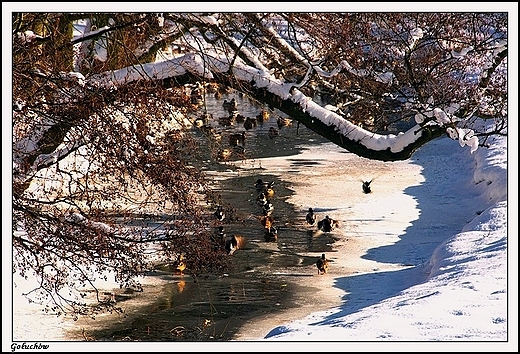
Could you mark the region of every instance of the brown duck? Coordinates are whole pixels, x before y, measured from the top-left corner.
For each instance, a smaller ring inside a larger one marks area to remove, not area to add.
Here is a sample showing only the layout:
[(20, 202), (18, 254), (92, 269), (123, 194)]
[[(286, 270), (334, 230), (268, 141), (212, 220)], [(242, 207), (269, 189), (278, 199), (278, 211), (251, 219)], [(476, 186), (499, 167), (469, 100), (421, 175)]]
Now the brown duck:
[(183, 275), (183, 273), (187, 266), (186, 263), (184, 256), (181, 253), (180, 256), (179, 254), (175, 263), (175, 270), (181, 275)]
[(321, 258), (318, 259), (316, 263), (316, 265), (318, 269), (318, 275), (327, 273), (329, 266), (329, 260), (327, 260), (325, 254), (322, 254)]

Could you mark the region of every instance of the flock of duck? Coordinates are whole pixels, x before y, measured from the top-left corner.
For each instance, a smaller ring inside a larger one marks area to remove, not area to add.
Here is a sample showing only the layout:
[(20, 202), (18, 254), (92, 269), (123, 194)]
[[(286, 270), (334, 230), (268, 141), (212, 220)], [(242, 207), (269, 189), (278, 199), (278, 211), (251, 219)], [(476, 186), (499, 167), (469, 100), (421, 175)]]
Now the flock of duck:
[[(257, 204), (261, 207), (261, 215), (256, 216), (263, 228), (265, 242), (277, 242), (278, 238), (278, 230), (274, 225), (275, 220), (273, 216), (274, 206), (271, 200), (275, 196), (274, 182), (268, 182), (258, 178), (254, 184), (255, 188), (258, 193), (256, 200)], [(318, 217), (314, 212), (313, 208), (309, 208), (304, 220), (308, 226), (312, 226), (323, 232), (330, 232), (339, 227), (339, 221), (331, 218), (328, 214), (323, 219), (318, 221)], [(227, 254), (231, 255), (236, 251), (243, 247), (245, 242), (244, 237), (238, 235), (234, 235), (228, 238), (224, 232), (224, 227), (220, 225), (217, 232), (216, 238), (224, 248)], [(330, 261), (327, 259), (325, 254), (322, 254), (320, 258), (316, 261), (316, 266), (318, 270), (318, 275), (322, 275), (327, 273)], [(218, 206), (214, 213), (215, 218), (220, 222), (224, 221), (225, 215), (222, 206)]]
[[(249, 117), (245, 116), (239, 112), (236, 99), (232, 98), (231, 100), (224, 100), (222, 106), (229, 115), (218, 117), (216, 120), (220, 126), (229, 127), (234, 126), (243, 125), (244, 131), (237, 133), (229, 134), (229, 146), (219, 148), (216, 155), (219, 160), (226, 160), (233, 156), (243, 157), (245, 152), (246, 132), (253, 129), (267, 121), (271, 118), (271, 114), (268, 110), (264, 109), (254, 117)], [(205, 113), (194, 121), (195, 126), (208, 135), (212, 135), (215, 140), (222, 141), (222, 134), (212, 127), (209, 122), (214, 119), (212, 114)], [(293, 124), (292, 119), (280, 117), (278, 117), (276, 121), (278, 128), (270, 126), (267, 132), (268, 137), (272, 139), (280, 135), (280, 129), (284, 127), (288, 127)]]
[[(245, 150), (246, 131), (256, 128), (258, 124), (270, 119), (270, 113), (264, 109), (254, 118), (244, 116), (238, 112), (236, 99), (232, 97), (230, 101), (224, 100), (222, 107), (229, 112), (228, 116), (218, 118), (219, 125), (230, 126), (239, 123), (243, 123), (245, 131), (229, 134), (229, 147), (219, 149), (217, 157), (221, 160), (225, 160), (235, 153), (243, 154)], [(275, 220), (273, 216), (274, 206), (271, 200), (275, 194), (274, 187), (274, 182), (266, 182), (259, 178), (253, 183), (258, 193), (256, 201), (261, 208), (261, 215), (257, 216), (263, 228), (265, 242), (276, 242), (278, 238), (278, 230), (274, 225)], [(245, 241), (243, 236), (237, 235), (227, 236), (223, 225), (219, 225), (214, 238), (214, 245), (224, 250), (228, 255), (232, 255), (238, 250), (244, 247)], [(339, 227), (339, 221), (331, 218), (327, 214), (324, 219), (319, 220), (313, 209), (309, 207), (304, 220), (308, 226), (316, 227), (321, 232), (330, 232)], [(208, 123), (212, 115), (205, 114), (202, 118), (197, 119), (194, 124), (202, 130), (210, 130), (216, 137), (221, 138)], [(329, 261), (323, 253), (316, 263), (319, 275), (328, 273)], [(222, 224), (226, 217), (223, 208), (219, 205), (214, 213), (215, 219)], [(186, 260), (180, 255), (176, 262), (176, 268), (181, 274), (186, 268)], [(277, 124), (279, 128), (292, 125), (292, 119), (277, 117)], [(362, 181), (362, 189), (365, 194), (371, 193), (371, 181)], [(279, 130), (271, 126), (268, 131), (269, 139), (279, 135)], [(219, 93), (217, 90), (216, 97)]]
[[(274, 182), (266, 182), (259, 177), (254, 184), (255, 188), (259, 193), (256, 199), (258, 205), (261, 206), (262, 215), (257, 217), (263, 227), (265, 242), (276, 242), (278, 239), (278, 231), (274, 224), (275, 221), (273, 217), (274, 206), (271, 200), (275, 193), (274, 186)], [(235, 234), (227, 238), (223, 225), (219, 225), (218, 230), (214, 238), (216, 247), (222, 247), (228, 255), (232, 255), (244, 246), (245, 242), (245, 237)], [(339, 227), (339, 221), (334, 219), (327, 215), (323, 219), (319, 220), (313, 208), (309, 207), (305, 216), (305, 221), (308, 226), (316, 226), (319, 231), (326, 232), (330, 232)], [(324, 253), (320, 257), (316, 262), (316, 266), (318, 270), (318, 275), (326, 274), (329, 268), (330, 262)], [(182, 275), (186, 267), (186, 262), (184, 256), (179, 255), (175, 263), (177, 271)], [(223, 222), (226, 217), (225, 211), (221, 205), (218, 205), (213, 215), (218, 222)], [(369, 181), (362, 181), (362, 191), (366, 194), (372, 193), (371, 186), (373, 179)]]

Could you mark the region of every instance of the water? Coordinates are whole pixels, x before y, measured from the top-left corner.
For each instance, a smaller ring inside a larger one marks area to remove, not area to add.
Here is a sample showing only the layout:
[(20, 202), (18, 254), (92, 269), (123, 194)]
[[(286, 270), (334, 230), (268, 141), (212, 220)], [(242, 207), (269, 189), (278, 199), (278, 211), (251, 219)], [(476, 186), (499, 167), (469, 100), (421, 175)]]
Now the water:
[[(327, 140), (294, 121), (292, 125), (280, 127), (277, 123), (277, 117), (288, 118), (283, 112), (270, 110), (271, 117), (250, 130), (246, 130), (240, 121), (231, 126), (219, 124), (221, 118), (230, 115), (221, 105), (225, 99), (235, 98), (238, 103), (238, 112), (247, 117), (256, 117), (265, 107), (234, 93), (215, 99), (212, 94), (206, 96), (206, 110), (214, 116), (209, 123), (223, 136), (220, 145), (209, 145), (212, 149), (228, 148), (229, 135), (246, 131), (243, 155), (234, 155), (230, 159), (217, 164), (209, 159), (205, 161), (207, 174), (212, 176), (224, 200), (224, 205), (230, 217), (223, 224), (228, 235), (237, 234), (243, 236), (246, 241), (244, 247), (233, 254), (233, 268), (223, 276), (208, 276), (195, 279), (188, 275), (174, 275), (171, 269), (161, 269), (145, 278), (144, 293), (118, 293), (117, 300), (119, 305), (125, 308), (125, 315), (114, 314), (99, 316), (95, 320), (81, 319), (69, 334), (72, 340), (82, 340), (86, 338), (102, 341), (194, 341), (231, 340), (243, 324), (255, 318), (303, 305), (312, 306), (313, 299), (310, 295), (316, 290), (310, 283), (295, 280), (313, 276), (309, 271), (316, 262), (316, 257), (304, 255), (311, 253), (319, 254), (333, 252), (332, 246), (339, 235), (335, 233), (325, 233), (316, 238), (316, 230), (305, 226), (303, 213), (286, 201), (294, 192), (290, 184), (278, 176), (298, 172), (316, 165), (319, 161), (307, 160), (297, 160), (285, 171), (270, 171), (254, 159), (296, 155), (304, 148), (323, 145)], [(258, 178), (275, 183), (275, 194), (273, 198), (275, 226), (278, 230), (278, 241), (266, 242), (264, 238), (264, 230), (258, 218), (263, 212), (256, 200), (259, 193), (254, 185)], [(200, 131), (200, 141), (204, 144), (215, 144)], [(279, 136), (270, 137), (268, 133), (270, 128), (278, 129)], [(240, 166), (251, 162), (255, 166)]]
[[(338, 147), (303, 126), (277, 127), (276, 116), (286, 117), (283, 113), (271, 110), (272, 117), (254, 129), (246, 131), (243, 159), (236, 156), (218, 163), (207, 154), (201, 156), (200, 161), (216, 189), (221, 192), (228, 216), (224, 222), (226, 233), (243, 235), (246, 244), (231, 256), (233, 267), (226, 275), (194, 278), (189, 275), (179, 276), (166, 266), (141, 279), (144, 291), (136, 293), (122, 289), (112, 289), (107, 285), (97, 284), (103, 292), (115, 291), (117, 304), (124, 309), (124, 314), (99, 314), (95, 320), (83, 317), (75, 322), (48, 316), (25, 316), (27, 321), (21, 320), (22, 305), (15, 309), (16, 325), (14, 339), (21, 340), (114, 341), (144, 341), (151, 342), (256, 340), (263, 337), (273, 328), (304, 317), (313, 312), (330, 309), (342, 303), (346, 292), (336, 285), (337, 279), (359, 273), (397, 269), (404, 265), (378, 262), (366, 257), (367, 250), (397, 242), (404, 231), (419, 215), (414, 197), (406, 194), (405, 189), (422, 182), (421, 167), (404, 161), (388, 163), (361, 158)], [(246, 116), (254, 117), (266, 108), (236, 94), (228, 94), (217, 100), (208, 95), (205, 105), (214, 118), (209, 122), (223, 136), (220, 145), (206, 138), (202, 131), (197, 130), (200, 141), (214, 151), (228, 146), (228, 135), (245, 131), (242, 124), (219, 126), (219, 118), (229, 115), (221, 106), (224, 99), (236, 98), (239, 112)], [(265, 242), (262, 225), (257, 217), (263, 213), (256, 201), (258, 193), (254, 185), (258, 178), (275, 183), (275, 194), (273, 198), (275, 225), (279, 229), (278, 242)], [(321, 220), (327, 214), (340, 221), (340, 227), (330, 233), (321, 233), (305, 224), (305, 213), (312, 206)], [(325, 252), (331, 261), (331, 270), (326, 276), (318, 276), (315, 261)], [(361, 181), (373, 179), (372, 194), (362, 194)], [(278, 128), (280, 135), (271, 139), (267, 133), (270, 127)], [(131, 226), (139, 227), (144, 221), (135, 219)]]

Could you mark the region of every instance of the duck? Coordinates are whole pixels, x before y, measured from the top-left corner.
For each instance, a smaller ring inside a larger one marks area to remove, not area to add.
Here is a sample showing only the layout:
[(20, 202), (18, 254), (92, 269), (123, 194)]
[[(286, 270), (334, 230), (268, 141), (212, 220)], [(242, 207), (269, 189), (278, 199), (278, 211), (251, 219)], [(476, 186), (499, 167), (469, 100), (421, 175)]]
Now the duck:
[(256, 199), (258, 204), (261, 206), (264, 206), (268, 201), (266, 194), (263, 192), (261, 192), (257, 197)]
[(214, 213), (215, 218), (220, 221), (223, 221), (225, 218), (225, 214), (222, 208), (223, 207), (219, 205)]
[(233, 98), (229, 101), (225, 100), (224, 101), (222, 105), (225, 109), (232, 111), (235, 111), (237, 108), (237, 104), (235, 98)]
[(268, 200), (267, 200), (262, 207), (263, 213), (263, 215), (268, 216), (272, 215), (272, 214), (274, 210), (274, 205)]
[(236, 133), (229, 136), (229, 144), (232, 146), (244, 145), (246, 137), (245, 131), (241, 133)]
[(329, 266), (329, 260), (326, 259), (326, 255), (323, 253), (319, 259), (317, 260), (316, 265), (318, 269), (318, 275), (327, 273)]
[(228, 255), (231, 255), (238, 250), (238, 249), (243, 248), (244, 242), (244, 236), (234, 235), (231, 238), (225, 241), (225, 249)]
[(220, 243), (224, 244), (225, 243), (226, 235), (225, 230), (224, 232), (224, 228), (221, 224), (221, 226), (219, 226), (216, 236), (216, 240)]
[[(242, 123), (245, 122), (246, 118), (245, 116), (241, 114), (236, 111), (235, 117), (235, 121), (238, 123)], [(233, 113), (235, 113), (234, 111)]]
[(277, 124), (279, 128), (291, 126), (292, 124), (292, 120), (288, 118), (277, 117)]
[(245, 150), (244, 146), (238, 145), (237, 146), (233, 146), (233, 153), (240, 157), (245, 157)]
[(215, 128), (208, 125), (204, 125), (200, 127), (200, 129), (208, 138), (212, 139), (217, 142), (221, 141), (222, 137), (222, 133), (217, 131)]
[(316, 215), (315, 215), (312, 207), (311, 206), (308, 210), (308, 212), (306, 215), (306, 220), (307, 224), (311, 225), (311, 226), (315, 224), (317, 219)]
[(218, 120), (219, 124), (223, 126), (233, 126), (235, 122), (235, 117), (232, 115), (228, 115), (230, 116), (219, 117)]
[(231, 149), (223, 148), (225, 149), (220, 149), (217, 154), (217, 157), (222, 160), (225, 160), (229, 158), (232, 154), (232, 150)]
[(323, 231), (326, 232), (330, 232), (340, 225), (338, 221), (332, 219), (327, 215), (324, 219), (318, 222), (318, 229)]
[(263, 109), (256, 117), (259, 122), (263, 123), (263, 121), (267, 121), (270, 117), (270, 113), (267, 110)]
[(175, 270), (179, 272), (181, 276), (183, 273), (187, 266), (186, 263), (185, 257), (181, 254), (179, 254), (176, 261), (175, 262)]
[(270, 199), (273, 197), (275, 192), (273, 186), (274, 188), (274, 182), (271, 182), (265, 187), (264, 192), (267, 198)]
[(217, 231), (216, 233), (211, 235), (211, 240), (215, 250), (217, 250), (222, 249), (222, 248), (225, 244), (226, 238), (226, 234), (223, 226), (219, 226)]
[(269, 182), (264, 181), (260, 178), (258, 178), (255, 183), (255, 188), (259, 191), (264, 191), (266, 187), (271, 183)]
[(362, 185), (362, 189), (365, 194), (368, 194), (372, 192), (371, 190), (371, 186), (370, 185), (373, 180), (373, 179), (369, 181), (363, 181)]
[(274, 222), (274, 220), (272, 216), (270, 215), (267, 216), (265, 215), (261, 216), (259, 217), (261, 218), (259, 218), (262, 225), (265, 229), (268, 229), (272, 227)]
[(248, 130), (255, 128), (257, 125), (257, 121), (255, 119), (248, 117), (247, 116), (244, 122), (244, 127), (247, 131)]
[(273, 226), (270, 227), (265, 229), (264, 238), (266, 242), (276, 242), (278, 238), (278, 233), (277, 229)]
[(274, 138), (274, 137), (279, 135), (279, 133), (278, 129), (274, 128), (275, 127), (270, 127), (268, 131), (268, 134), (269, 138)]

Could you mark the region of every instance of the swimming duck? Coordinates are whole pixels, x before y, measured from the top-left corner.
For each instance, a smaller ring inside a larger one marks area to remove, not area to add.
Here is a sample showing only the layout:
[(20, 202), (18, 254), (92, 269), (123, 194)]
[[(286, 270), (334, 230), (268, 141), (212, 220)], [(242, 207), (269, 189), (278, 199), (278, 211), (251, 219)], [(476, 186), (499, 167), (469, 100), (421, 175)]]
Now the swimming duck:
[(230, 149), (224, 148), (226, 149), (220, 149), (217, 154), (217, 157), (222, 160), (228, 159), (232, 154), (232, 150)]
[(241, 114), (236, 111), (235, 117), (235, 121), (238, 123), (242, 123), (245, 122), (246, 118), (245, 116)]
[(233, 153), (237, 155), (239, 157), (245, 157), (245, 150), (244, 146), (238, 145), (237, 146), (233, 146)]
[(339, 226), (339, 222), (335, 220), (332, 219), (327, 215), (324, 219), (318, 222), (318, 229), (319, 229), (325, 232), (330, 232), (335, 228)]
[(244, 122), (244, 127), (247, 131), (248, 130), (252, 129), (257, 126), (257, 121), (255, 119), (248, 117), (247, 116)]
[(266, 187), (265, 186), (264, 193), (268, 199), (269, 199), (273, 197), (275, 192), (273, 188), (274, 184), (274, 182), (270, 182)]
[(256, 117), (258, 121), (262, 123), (270, 118), (270, 114), (267, 110), (263, 109)]
[(235, 111), (237, 108), (237, 104), (235, 98), (233, 98), (229, 101), (225, 100), (224, 101), (222, 106), (226, 109), (231, 111)]
[(306, 222), (311, 226), (315, 224), (317, 218), (312, 208), (310, 208), (309, 207), (308, 212), (306, 215)]
[(219, 226), (216, 236), (216, 240), (220, 243), (223, 244), (225, 243), (226, 235), (223, 226)]
[(208, 138), (212, 139), (217, 142), (221, 141), (222, 137), (222, 133), (221, 132), (217, 132), (215, 128), (208, 125), (204, 125), (200, 127), (200, 129)]
[(235, 117), (232, 115), (230, 115), (226, 117), (219, 117), (218, 121), (220, 125), (225, 126), (233, 126), (235, 122)]
[(267, 200), (262, 207), (263, 213), (265, 216), (269, 216), (273, 213), (274, 209), (274, 205), (268, 200)]
[(175, 269), (181, 274), (179, 275), (183, 275), (183, 273), (187, 266), (186, 263), (186, 261), (183, 255), (181, 254), (179, 254), (176, 261), (175, 262)]
[(324, 254), (322, 254), (321, 258), (318, 259), (316, 263), (316, 265), (318, 269), (318, 275), (327, 273), (329, 266), (329, 260), (326, 259), (326, 255)]
[(244, 145), (246, 137), (245, 130), (244, 132), (240, 133), (233, 134), (229, 136), (229, 144), (232, 146)]
[(274, 128), (275, 127), (270, 127), (268, 131), (268, 134), (269, 138), (274, 138), (274, 137), (279, 135), (279, 133), (278, 129)]
[(262, 192), (257, 196), (257, 200), (256, 198), (258, 204), (263, 207), (268, 201), (266, 194), (263, 192)]
[(218, 231), (214, 234), (211, 235), (211, 240), (215, 250), (223, 249), (221, 248), (224, 247), (226, 239), (226, 234), (223, 226), (218, 226)]
[(288, 118), (284, 118), (280, 117), (277, 120), (277, 124), (279, 128), (291, 126), (292, 124), (292, 120)]
[(255, 188), (259, 191), (264, 191), (266, 187), (270, 184), (270, 182), (266, 182), (264, 181), (260, 178), (258, 178), (255, 183)]
[(230, 239), (226, 240), (225, 245), (225, 249), (228, 255), (232, 255), (234, 252), (243, 247), (244, 243), (244, 238), (241, 236), (237, 235), (233, 235)]
[(273, 226), (269, 228), (267, 228), (265, 229), (264, 238), (266, 242), (276, 242), (278, 238), (278, 233), (277, 229)]
[(259, 218), (262, 225), (265, 229), (267, 229), (271, 228), (274, 222), (274, 220), (272, 216), (270, 215), (268, 216), (264, 215)]
[(225, 214), (222, 208), (223, 207), (219, 205), (214, 213), (215, 218), (220, 221), (223, 221), (225, 218)]
[(373, 180), (373, 179), (369, 181), (363, 181), (362, 185), (362, 189), (365, 194), (367, 194), (371, 193), (371, 189), (370, 185)]

